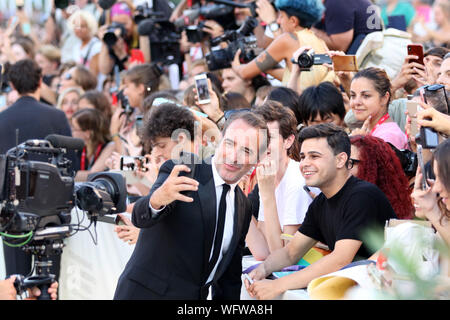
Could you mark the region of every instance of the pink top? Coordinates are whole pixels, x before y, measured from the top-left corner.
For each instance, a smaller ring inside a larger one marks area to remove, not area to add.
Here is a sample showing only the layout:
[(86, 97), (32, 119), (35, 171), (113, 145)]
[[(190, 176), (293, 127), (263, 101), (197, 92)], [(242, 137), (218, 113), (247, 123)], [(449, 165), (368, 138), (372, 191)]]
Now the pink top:
[(398, 149), (408, 149), (408, 140), (406, 135), (399, 127), (396, 122), (385, 122), (380, 125), (373, 131), (372, 135), (392, 144)]

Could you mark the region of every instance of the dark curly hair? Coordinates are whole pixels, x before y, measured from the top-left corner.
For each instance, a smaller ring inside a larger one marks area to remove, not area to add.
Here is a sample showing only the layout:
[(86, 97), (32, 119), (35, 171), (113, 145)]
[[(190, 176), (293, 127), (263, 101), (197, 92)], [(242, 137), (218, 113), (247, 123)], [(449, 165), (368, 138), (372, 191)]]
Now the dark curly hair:
[(164, 103), (155, 108), (152, 108), (152, 112), (147, 112), (144, 119), (144, 124), (141, 133), (141, 139), (143, 142), (145, 149), (150, 150), (150, 146), (154, 143), (157, 138), (166, 137), (171, 138), (174, 132), (178, 130), (187, 131), (191, 137), (187, 137), (192, 141), (194, 140), (194, 133), (195, 119), (191, 111), (186, 108), (184, 108), (172, 103)]
[(359, 135), (350, 137), (351, 144), (358, 148), (360, 155), (357, 177), (374, 184), (381, 189), (388, 199), (399, 219), (411, 219), (413, 216), (413, 205), (410, 197), (409, 182), (404, 172), (399, 159), (388, 143), (379, 138), (371, 136), (362, 136)]

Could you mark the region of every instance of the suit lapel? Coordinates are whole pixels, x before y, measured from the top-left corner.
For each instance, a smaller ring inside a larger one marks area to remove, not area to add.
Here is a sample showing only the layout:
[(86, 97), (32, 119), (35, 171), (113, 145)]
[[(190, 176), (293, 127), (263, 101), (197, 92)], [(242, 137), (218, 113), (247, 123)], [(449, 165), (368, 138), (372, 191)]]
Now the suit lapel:
[[(203, 273), (205, 273), (208, 268), (209, 259), (214, 241), (214, 236), (216, 221), (216, 198), (215, 187), (211, 165), (201, 164), (199, 167), (199, 174), (198, 178), (199, 184), (198, 194), (200, 201), (201, 213), (203, 221), (204, 235), (204, 241), (203, 248), (204, 252)], [(210, 274), (204, 274), (204, 282)]]

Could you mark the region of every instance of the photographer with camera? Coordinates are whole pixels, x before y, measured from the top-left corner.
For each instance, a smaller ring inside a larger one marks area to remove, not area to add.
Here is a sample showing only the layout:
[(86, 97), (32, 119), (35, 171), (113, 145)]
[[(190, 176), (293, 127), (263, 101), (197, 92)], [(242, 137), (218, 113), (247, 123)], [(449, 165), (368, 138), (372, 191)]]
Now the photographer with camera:
[(130, 137), (137, 115), (141, 115), (144, 113), (143, 100), (152, 93), (159, 91), (161, 70), (157, 65), (153, 64), (143, 64), (132, 67), (130, 70), (127, 70), (122, 79), (124, 87), (121, 96), (122, 108), (117, 108), (113, 114), (111, 119), (110, 128), (111, 137), (115, 143), (115, 150), (122, 155), (140, 155), (141, 151), (141, 146), (133, 146), (132, 141)]
[[(30, 139), (43, 139), (50, 134), (58, 134), (71, 137), (71, 130), (67, 119), (63, 111), (57, 109), (39, 102), (40, 94), (40, 88), (42, 80), (42, 73), (40, 67), (32, 60), (27, 59), (19, 61), (11, 66), (8, 75), (12, 87), (18, 91), (20, 98), (12, 105), (0, 114), (0, 154), (3, 154), (16, 145)], [(19, 248), (12, 248), (4, 245), (6, 275), (17, 274), (29, 274), (31, 267), (31, 255), (24, 252)], [(52, 273), (59, 275), (59, 257), (53, 260), (55, 262)], [(75, 160), (73, 154), (70, 160)]]
[(134, 62), (143, 63), (143, 53), (139, 48), (139, 35), (137, 30), (137, 26), (133, 18), (134, 7), (129, 0), (121, 0), (113, 5), (109, 11), (111, 24), (100, 26), (98, 34), (99, 38), (102, 39), (102, 44), (99, 57), (99, 69), (101, 73), (107, 75), (112, 73), (116, 64), (119, 68), (119, 71), (126, 69)]
[[(282, 31), (281, 35), (275, 38), (273, 42), (261, 53), (257, 57), (247, 64), (241, 64), (240, 59), (241, 50), (237, 51), (232, 64), (233, 69), (242, 79), (250, 79), (262, 72), (269, 73), (277, 79), (282, 80), (283, 84), (287, 84), (293, 65), (291, 59), (295, 51), (302, 46), (308, 45), (312, 47), (316, 53), (324, 53), (328, 51), (327, 45), (310, 30), (311, 26), (321, 18), (324, 9), (320, 0), (299, 1), (301, 0), (290, 1), (278, 0), (274, 3), (279, 11), (278, 15), (277, 22)], [(312, 66), (309, 72), (302, 72), (300, 77), (299, 86), (303, 88), (307, 87), (311, 85), (316, 85), (323, 81), (332, 80), (334, 77), (334, 72), (330, 71), (324, 66)], [(280, 69), (276, 69), (278, 64), (282, 60), (286, 61), (286, 67), (284, 70)]]

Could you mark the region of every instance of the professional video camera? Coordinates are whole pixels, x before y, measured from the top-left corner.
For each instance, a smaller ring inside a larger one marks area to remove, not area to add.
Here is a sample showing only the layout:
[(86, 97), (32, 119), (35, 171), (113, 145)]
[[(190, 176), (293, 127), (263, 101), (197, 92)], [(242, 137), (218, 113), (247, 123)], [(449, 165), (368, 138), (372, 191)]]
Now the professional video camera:
[[(124, 179), (120, 174), (103, 172), (89, 175), (87, 182), (75, 183), (73, 177), (69, 173), (71, 161), (64, 157), (68, 149), (81, 150), (84, 145), (83, 140), (57, 135), (48, 135), (45, 140), (29, 140), (11, 149), (4, 155), (0, 155), (0, 233), (6, 246), (21, 247), (24, 251), (35, 255), (35, 275), (31, 277), (16, 277), (16, 290), (20, 295), (25, 288), (37, 286), (41, 289), (40, 299), (49, 299), (47, 292), (49, 286), (54, 280), (54, 275), (49, 274), (52, 263), (49, 257), (56, 254), (61, 254), (64, 246), (63, 239), (70, 236), (73, 231), (87, 230), (78, 225), (70, 223), (71, 219), (71, 210), (76, 206), (87, 213), (91, 223), (99, 221), (106, 215), (126, 211), (126, 187)], [(48, 162), (30, 160), (29, 157), (48, 157)]]
[(205, 56), (209, 70), (212, 71), (231, 67), (231, 64), (238, 49), (241, 49), (240, 60), (245, 63), (254, 59), (257, 55), (256, 51), (258, 47), (256, 38), (252, 33), (253, 29), (257, 26), (257, 22), (256, 18), (248, 17), (239, 29), (235, 30), (227, 31), (222, 35), (211, 40), (211, 46), (215, 46), (223, 42), (229, 42), (228, 48), (223, 49), (213, 50)]

